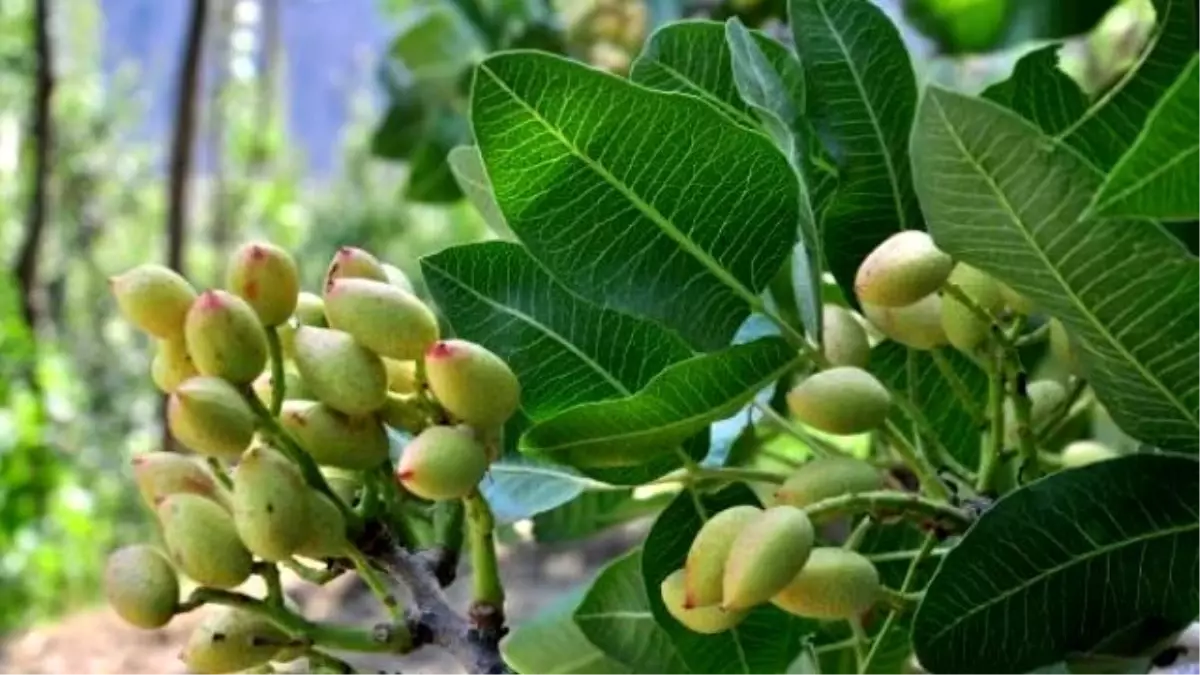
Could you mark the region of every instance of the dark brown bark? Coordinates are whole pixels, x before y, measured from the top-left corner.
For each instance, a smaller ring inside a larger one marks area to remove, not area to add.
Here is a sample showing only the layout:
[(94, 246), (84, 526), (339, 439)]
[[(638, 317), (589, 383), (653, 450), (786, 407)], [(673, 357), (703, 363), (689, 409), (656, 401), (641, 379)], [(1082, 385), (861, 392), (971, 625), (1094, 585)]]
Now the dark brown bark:
[(186, 240), (186, 223), (189, 204), (189, 183), (196, 130), (196, 114), (208, 0), (192, 0), (192, 8), (182, 60), (176, 96), (175, 120), (171, 142), (171, 152), (169, 165), (167, 231), (167, 262), (170, 267), (184, 274), (183, 256)]
[(33, 27), (36, 62), (36, 77), (33, 100), (31, 137), (34, 144), (33, 177), (27, 213), (26, 227), (13, 272), (19, 286), (22, 313), (31, 330), (37, 329), (39, 311), (37, 297), (37, 284), (39, 256), (47, 218), (47, 198), (53, 134), (51, 110), (54, 85), (52, 50), (49, 33), (49, 0), (37, 0), (34, 7)]

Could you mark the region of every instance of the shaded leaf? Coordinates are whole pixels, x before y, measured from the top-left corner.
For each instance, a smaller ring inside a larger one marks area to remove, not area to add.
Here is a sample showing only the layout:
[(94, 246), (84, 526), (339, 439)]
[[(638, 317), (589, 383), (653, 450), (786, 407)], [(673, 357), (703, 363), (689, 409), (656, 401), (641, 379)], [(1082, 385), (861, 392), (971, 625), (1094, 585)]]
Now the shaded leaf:
[(517, 672), (527, 674), (584, 674), (613, 675), (632, 672), (629, 667), (606, 655), (589, 641), (573, 620), (573, 616), (587, 589), (584, 587), (566, 594), (532, 618), (517, 625), (500, 643), (500, 651), (506, 663)]
[(1163, 230), (1146, 223), (1108, 220), (1086, 221), (1080, 218), (1101, 180), (1078, 155), (1049, 139), (1015, 115), (990, 103), (931, 87), (923, 100), (913, 143), (923, 151), (913, 159), (917, 185), (932, 234), (940, 247), (956, 257), (993, 275), (1061, 320), (1078, 340), (1080, 363), (1097, 396), (1123, 430), (1136, 438), (1166, 448), (1196, 451), (1200, 397), (1197, 324), (1200, 320), (1200, 268)]
[[(887, 340), (877, 345), (872, 351), (868, 369), (892, 391), (907, 397), (925, 416), (936, 432), (938, 438), (954, 458), (965, 466), (975, 467), (979, 460), (979, 427), (971, 410), (962, 401), (958, 391), (973, 401), (975, 413), (979, 414), (986, 407), (988, 379), (986, 374), (970, 359), (954, 349), (944, 348), (936, 350), (937, 357), (943, 361), (954, 380), (937, 365), (933, 352), (910, 350), (900, 344)], [(908, 379), (910, 357), (913, 361), (912, 368), (915, 375), (914, 386), (910, 387)], [(902, 411), (894, 410), (898, 420), (907, 420)], [(901, 428), (907, 428), (909, 422), (902, 422)]]
[(586, 477), (571, 469), (518, 455), (510, 457), (506, 456), (490, 465), (487, 475), (481, 483), (480, 488), (490, 505), (498, 523), (509, 523), (528, 518), (571, 501), (588, 489), (605, 489), (609, 487)]
[(661, 600), (660, 585), (675, 570), (682, 568), (692, 541), (706, 519), (731, 506), (747, 504), (760, 506), (752, 490), (743, 485), (734, 484), (716, 493), (705, 495), (700, 499), (706, 511), (699, 514), (692, 495), (683, 492), (662, 512), (649, 533), (643, 547), (642, 570), (651, 608), (659, 623), (671, 637), (681, 656), (692, 673), (781, 673), (802, 652), (802, 638), (813, 630), (815, 624), (793, 616), (771, 605), (757, 607), (734, 629), (715, 635), (696, 634), (678, 623), (667, 611)]
[(668, 493), (642, 499), (634, 499), (632, 489), (602, 492), (585, 492), (574, 499), (556, 508), (537, 515), (534, 519), (533, 535), (538, 542), (550, 543), (570, 541), (588, 537), (601, 531), (658, 512), (670, 498)]
[(1097, 216), (1110, 217), (1128, 216), (1175, 220), (1195, 219), (1200, 213), (1200, 193), (1196, 188), (1200, 181), (1200, 164), (1197, 160), (1200, 149), (1200, 81), (1197, 66), (1197, 56), (1193, 55), (1188, 67), (1150, 113), (1143, 129), (1131, 148), (1115, 165), (1094, 200), (1090, 213)]
[[(583, 403), (626, 397), (641, 389), (667, 366), (693, 355), (679, 337), (654, 323), (590, 304), (563, 288), (517, 243), (495, 241), (453, 247), (421, 260), (423, 276), (436, 303), (449, 320), (458, 336), (481, 344), (504, 358), (522, 382), (522, 412), (536, 422)], [(631, 484), (645, 482), (678, 466), (678, 458), (670, 457), (650, 466), (591, 473), (593, 477), (612, 483)], [(507, 430), (506, 437), (514, 439), (523, 428)]]
[(726, 344), (788, 254), (795, 237), (797, 186), (786, 161), (763, 135), (737, 126), (707, 104), (687, 95), (654, 92), (574, 62), (544, 54), (513, 52), (491, 56), (477, 69), (472, 100), (472, 122), (481, 153), (505, 220), (537, 260), (572, 290), (600, 303), (659, 320), (702, 349), (719, 349)]
[(799, 357), (794, 349), (781, 339), (769, 337), (689, 359), (669, 366), (634, 395), (621, 399), (582, 404), (532, 426), (520, 439), (521, 451), (577, 467), (606, 467), (636, 465), (677, 448), (684, 440), (708, 428), (711, 423), (732, 414), (752, 399), (754, 395), (796, 365)]
[(687, 673), (687, 668), (665, 630), (658, 625), (651, 610), (641, 572), (641, 550), (637, 549), (615, 560), (606, 566), (591, 586), (574, 615), (575, 622), (587, 638), (609, 657), (629, 665), (634, 673)]
[(411, 201), (443, 204), (455, 202), (462, 198), (462, 193), (451, 171), (447, 156), (453, 148), (469, 139), (470, 131), (464, 118), (445, 106), (432, 111), (423, 130), (422, 138), (409, 157), (409, 176), (404, 195)]
[(1060, 44), (1051, 44), (1028, 53), (1017, 62), (1009, 78), (988, 88), (982, 96), (1012, 110), (1023, 117), (1033, 121), (1046, 133), (1054, 134), (1066, 129), (1083, 116), (1087, 107), (1087, 100), (1077, 83), (1059, 67)]
[(476, 35), (453, 11), (445, 7), (429, 5), (420, 5), (411, 8), (402, 13), (397, 34), (389, 49), (391, 55), (399, 60), (418, 82), (452, 81), (460, 77), (462, 72), (483, 54), (483, 47)]
[(944, 560), (927, 590), (915, 619), (914, 640), (920, 662), (933, 672), (1023, 672), (1060, 660), (1073, 652), (1088, 652), (1138, 622), (1143, 643), (1157, 641), (1191, 621), (1200, 609), (1198, 514), (1195, 499), (1200, 486), (1200, 467), (1194, 459), (1177, 456), (1140, 454), (1056, 473), (1006, 496), (982, 516)]
[(849, 299), (853, 299), (853, 279), (860, 263), (873, 248), (899, 229), (922, 229), (921, 215), (913, 190), (908, 155), (908, 142), (916, 101), (916, 86), (909, 55), (894, 25), (878, 7), (860, 0), (790, 0), (789, 9), (790, 21), (800, 61), (804, 66), (808, 113), (838, 169), (838, 185), (822, 215), (823, 254), (828, 265)]
[(461, 145), (452, 148), (447, 157), (448, 164), (462, 192), (481, 215), (490, 229), (498, 235), (507, 238), (514, 238), (505, 221), (493, 194), (490, 182), (483, 167), (478, 148), (472, 145)]

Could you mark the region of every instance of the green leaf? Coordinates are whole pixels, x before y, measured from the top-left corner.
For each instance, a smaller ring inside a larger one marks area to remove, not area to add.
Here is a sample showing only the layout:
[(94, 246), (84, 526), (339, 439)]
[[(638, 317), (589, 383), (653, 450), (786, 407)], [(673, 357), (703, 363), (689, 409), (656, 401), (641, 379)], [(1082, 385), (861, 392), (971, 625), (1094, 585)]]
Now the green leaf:
[(379, 125), (373, 133), (371, 141), (371, 151), (373, 155), (392, 160), (405, 160), (417, 149), (425, 130), (426, 121), (428, 116), (426, 106), (412, 87), (398, 89), (394, 92), (388, 109)]
[(916, 182), (931, 232), (939, 245), (956, 258), (987, 271), (1061, 320), (1078, 340), (1080, 363), (1096, 394), (1122, 429), (1135, 438), (1169, 449), (1197, 450), (1199, 396), (1197, 324), (1200, 320), (1200, 272), (1194, 260), (1164, 230), (1146, 222), (1080, 219), (1101, 180), (1086, 162), (1015, 115), (990, 103), (931, 87), (922, 103), (912, 144), (922, 151), (913, 157)]
[[(663, 368), (694, 355), (678, 336), (654, 323), (590, 304), (562, 287), (518, 243), (491, 241), (450, 248), (421, 260), (423, 276), (437, 305), (448, 318), (457, 335), (483, 345), (506, 360), (522, 383), (522, 411), (534, 421), (545, 420), (564, 410), (585, 403), (627, 397), (644, 388)], [(633, 484), (648, 481), (679, 465), (676, 457), (646, 467), (589, 474), (610, 483)]]
[(506, 663), (517, 672), (527, 674), (583, 674), (614, 675), (633, 672), (629, 667), (606, 655), (589, 641), (573, 620), (573, 616), (584, 596), (587, 588), (581, 588), (564, 595), (531, 619), (517, 625), (500, 643), (500, 651)]
[(574, 615), (575, 622), (587, 638), (609, 657), (629, 665), (634, 673), (684, 673), (689, 672), (666, 632), (655, 620), (642, 578), (640, 548), (610, 562), (595, 580)]
[(452, 82), (460, 77), (461, 73), (483, 54), (483, 47), (474, 33), (453, 11), (444, 7), (421, 4), (406, 11), (400, 17), (401, 26), (390, 48), (391, 55), (400, 60), (417, 82)]
[(533, 537), (540, 543), (555, 543), (571, 541), (591, 536), (605, 529), (656, 513), (669, 501), (669, 495), (662, 494), (640, 499), (634, 498), (632, 490), (610, 491), (603, 492), (585, 492), (569, 502), (534, 517)]
[(493, 194), (490, 181), (486, 174), (477, 147), (470, 145), (462, 145), (452, 148), (447, 157), (447, 161), (454, 177), (462, 192), (481, 215), (490, 229), (499, 236), (509, 239), (514, 238), (506, 223)]
[[(935, 431), (938, 438), (953, 457), (965, 466), (975, 467), (979, 460), (979, 424), (963, 401), (964, 397), (974, 402), (977, 414), (981, 414), (986, 401), (988, 381), (987, 375), (971, 360), (956, 350), (947, 348), (931, 352), (912, 350), (892, 341), (883, 341), (872, 350), (868, 369), (892, 391), (909, 399), (924, 415)], [(915, 376), (914, 386), (909, 387), (909, 359)], [(894, 410), (898, 420), (908, 420), (901, 410)], [(939, 368), (935, 358), (940, 359), (946, 368)], [(908, 428), (909, 422), (903, 421), (900, 428)]]
[(801, 653), (803, 636), (813, 630), (814, 624), (788, 614), (771, 605), (756, 608), (734, 629), (715, 635), (696, 634), (678, 623), (667, 611), (661, 599), (660, 586), (667, 576), (683, 566), (692, 541), (706, 519), (724, 509), (743, 504), (760, 505), (754, 493), (743, 484), (734, 484), (716, 493), (705, 495), (701, 502), (706, 512), (698, 512), (693, 494), (681, 492), (660, 515), (647, 536), (642, 555), (642, 571), (651, 608), (658, 622), (667, 632), (692, 673), (781, 673)]
[(932, 672), (1024, 672), (1112, 642), (1110, 638), (1140, 621), (1146, 640), (1155, 641), (1191, 622), (1200, 610), (1198, 575), (1200, 540), (1196, 496), (1200, 486), (1200, 467), (1194, 459), (1179, 456), (1145, 454), (1128, 456), (1054, 474), (1006, 496), (978, 520), (957, 546), (948, 553), (929, 586), (915, 618), (914, 641), (921, 664)]
[(1068, 128), (1086, 112), (1087, 100), (1077, 83), (1059, 67), (1060, 44), (1052, 44), (1026, 54), (1017, 62), (1009, 78), (988, 88), (981, 96), (1006, 107), (1037, 124), (1046, 134), (1056, 134)]
[(791, 249), (797, 217), (797, 186), (787, 162), (763, 135), (732, 124), (712, 107), (691, 96), (655, 92), (562, 58), (539, 53), (511, 52), (491, 56), (477, 69), (472, 100), (472, 118), (475, 135), (499, 205), (510, 227), (543, 265), (569, 288), (601, 304), (656, 319), (703, 349), (718, 349), (727, 344)]
[(579, 405), (535, 425), (525, 432), (520, 441), (520, 451), (577, 467), (607, 467), (636, 465), (673, 450), (686, 439), (705, 429), (713, 422), (729, 416), (751, 400), (755, 394), (796, 365), (799, 359), (795, 350), (780, 338), (763, 338), (746, 344), (732, 346), (722, 351), (697, 356), (669, 366), (637, 393), (626, 398)]
[(431, 112), (423, 131), (423, 137), (409, 158), (409, 179), (405, 191), (406, 197), (413, 202), (444, 204), (456, 202), (463, 196), (447, 162), (447, 156), (452, 149), (469, 138), (470, 131), (464, 118), (445, 105)]
[(1175, 220), (1195, 219), (1200, 213), (1200, 193), (1196, 188), (1200, 181), (1200, 170), (1197, 158), (1200, 153), (1200, 79), (1197, 66), (1197, 56), (1193, 55), (1188, 67), (1150, 113), (1141, 132), (1131, 148), (1116, 164), (1094, 199), (1090, 213), (1097, 216), (1110, 217), (1128, 216)]
[(480, 484), (481, 490), (487, 499), (498, 523), (509, 523), (525, 519), (572, 501), (587, 489), (612, 489), (607, 485), (581, 475), (572, 469), (517, 455), (511, 457), (507, 456), (491, 464), (487, 476)]
[(916, 103), (916, 85), (908, 53), (894, 25), (878, 7), (860, 0), (790, 0), (789, 13), (794, 39), (806, 76), (808, 113), (838, 168), (838, 186), (822, 216), (824, 259), (849, 299), (854, 299), (853, 280), (860, 263), (873, 248), (899, 229), (922, 229), (921, 215), (912, 185), (908, 153), (908, 141)]

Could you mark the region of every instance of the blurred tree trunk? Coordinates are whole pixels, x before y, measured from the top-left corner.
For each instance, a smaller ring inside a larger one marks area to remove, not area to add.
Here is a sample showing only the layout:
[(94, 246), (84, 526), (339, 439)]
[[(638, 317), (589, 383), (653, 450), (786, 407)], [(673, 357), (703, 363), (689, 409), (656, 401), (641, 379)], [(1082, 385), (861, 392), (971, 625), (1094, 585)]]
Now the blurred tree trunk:
[[(261, 22), (262, 38), (261, 64), (258, 85), (256, 112), (257, 128), (264, 131), (263, 140), (267, 143), (274, 142), (274, 137), (267, 130), (274, 131), (275, 107), (279, 94), (278, 89), (278, 72), (282, 58), (281, 20), (279, 0), (262, 0), (262, 17)], [(271, 174), (271, 165), (276, 148), (272, 147), (260, 146), (256, 152), (253, 170), (256, 177)]]
[[(208, 0), (192, 0), (192, 9), (178, 79), (174, 126), (171, 143), (168, 181), (167, 246), (167, 265), (185, 275), (184, 256), (186, 238), (186, 221), (189, 208), (188, 193), (194, 142), (196, 133), (196, 102), (198, 95)], [(172, 441), (166, 422), (166, 400), (164, 396), (160, 410), (162, 425), (162, 450), (172, 450)]]
[(234, 2), (225, 0), (212, 18), (210, 43), (213, 48), (209, 71), (213, 79), (208, 109), (208, 136), (210, 167), (211, 174), (209, 184), (211, 204), (210, 209), (210, 239), (213, 249), (213, 284), (223, 284), (225, 271), (226, 255), (230, 247), (232, 227), (225, 162), (226, 156), (227, 88), (230, 76), (231, 42)]
[(52, 128), (51, 109), (54, 84), (52, 49), (49, 32), (50, 0), (36, 0), (33, 18), (34, 48), (36, 59), (35, 85), (32, 106), (32, 124), (31, 137), (34, 143), (33, 172), (26, 227), (13, 272), (19, 286), (22, 313), (31, 330), (36, 332), (39, 318), (39, 307), (37, 282), (39, 257), (47, 218), (47, 197), (52, 147)]

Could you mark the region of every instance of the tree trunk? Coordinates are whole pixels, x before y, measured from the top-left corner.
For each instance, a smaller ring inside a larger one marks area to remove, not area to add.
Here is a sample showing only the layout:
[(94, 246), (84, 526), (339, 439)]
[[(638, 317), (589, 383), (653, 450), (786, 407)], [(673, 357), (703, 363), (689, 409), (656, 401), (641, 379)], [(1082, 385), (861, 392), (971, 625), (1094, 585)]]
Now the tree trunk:
[(231, 33), (234, 3), (226, 1), (212, 19), (210, 43), (213, 49), (209, 71), (213, 78), (208, 106), (208, 136), (210, 178), (208, 182), (210, 193), (210, 239), (214, 254), (213, 284), (223, 284), (227, 253), (230, 247), (232, 227), (226, 178), (226, 150), (227, 92), (231, 54)]
[(31, 330), (36, 332), (39, 314), (37, 279), (40, 250), (47, 218), (47, 197), (52, 147), (52, 130), (51, 108), (54, 83), (52, 52), (49, 31), (49, 0), (36, 0), (34, 11), (34, 48), (36, 56), (36, 78), (33, 101), (31, 136), (34, 144), (33, 179), (27, 213), (26, 227), (13, 272), (19, 286), (22, 313)]

